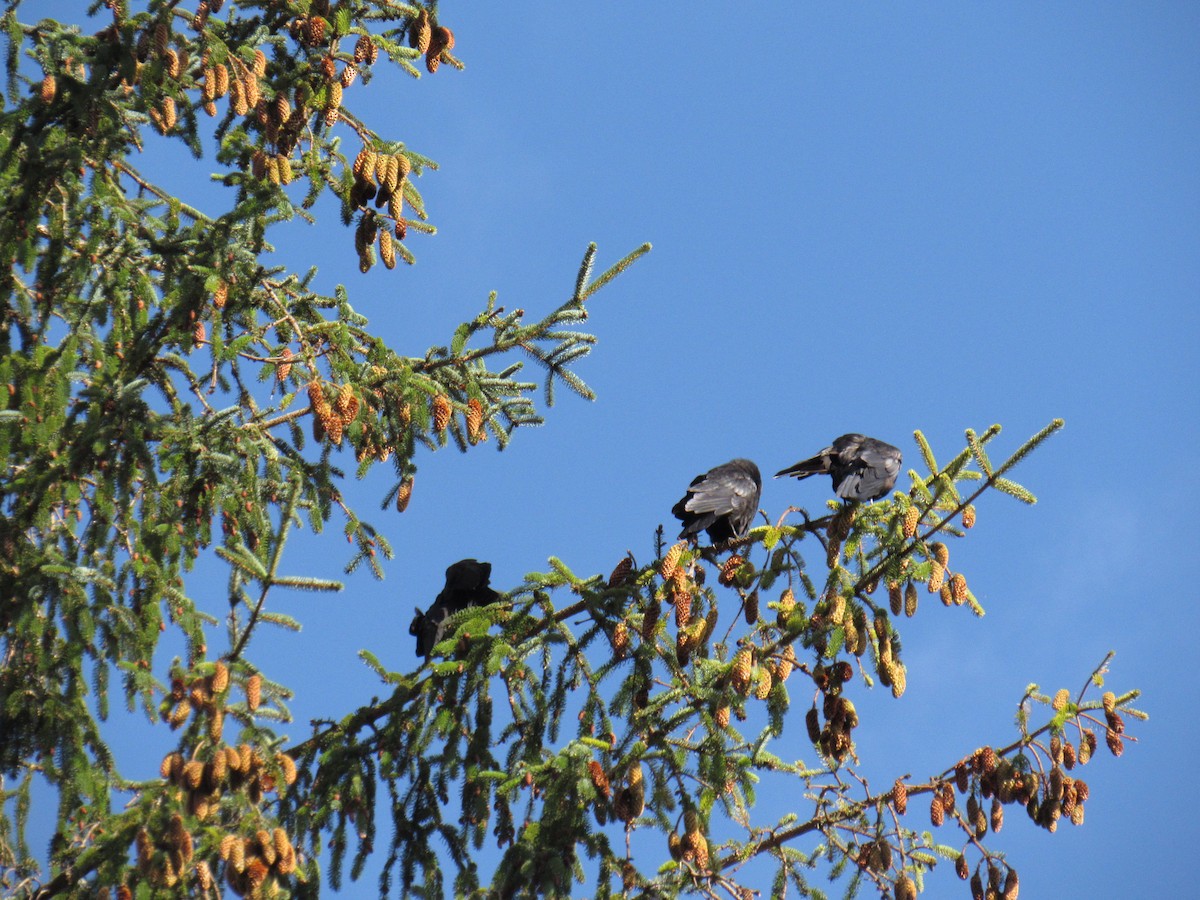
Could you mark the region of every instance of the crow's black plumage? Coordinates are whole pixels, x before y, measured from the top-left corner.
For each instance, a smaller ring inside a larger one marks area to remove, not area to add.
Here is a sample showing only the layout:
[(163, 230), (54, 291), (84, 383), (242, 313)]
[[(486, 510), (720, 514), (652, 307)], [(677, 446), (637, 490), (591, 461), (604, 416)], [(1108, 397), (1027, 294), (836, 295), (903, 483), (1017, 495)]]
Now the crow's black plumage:
[(815, 456), (797, 463), (776, 473), (775, 477), (790, 475), (801, 479), (816, 474), (831, 474), (835, 494), (844, 500), (867, 501), (881, 498), (893, 488), (900, 470), (902, 459), (901, 451), (892, 445), (860, 434), (853, 433), (841, 436)]
[(721, 543), (744, 535), (758, 508), (761, 491), (761, 477), (758, 467), (750, 460), (739, 458), (714, 468), (693, 480), (686, 493), (672, 508), (672, 514), (684, 524), (679, 538), (687, 538), (705, 530), (713, 543)]
[(443, 638), (447, 619), (453, 614), (472, 606), (484, 606), (496, 601), (500, 595), (490, 587), (491, 564), (473, 559), (465, 559), (452, 564), (446, 571), (446, 583), (427, 613), (417, 608), (408, 632), (417, 639), (417, 655), (428, 657), (436, 644)]

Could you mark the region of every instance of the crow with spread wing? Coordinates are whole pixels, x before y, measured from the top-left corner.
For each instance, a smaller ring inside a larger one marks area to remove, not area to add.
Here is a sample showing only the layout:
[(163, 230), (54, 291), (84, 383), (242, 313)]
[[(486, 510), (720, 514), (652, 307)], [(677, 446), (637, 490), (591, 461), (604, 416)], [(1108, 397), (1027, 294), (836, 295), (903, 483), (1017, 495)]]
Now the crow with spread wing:
[(761, 492), (761, 476), (757, 465), (748, 459), (739, 458), (714, 468), (693, 480), (684, 496), (672, 508), (672, 514), (684, 524), (679, 538), (689, 538), (704, 530), (715, 545), (743, 536), (758, 509)]
[(902, 455), (899, 449), (882, 441), (855, 433), (843, 435), (815, 456), (797, 463), (776, 473), (775, 477), (788, 475), (801, 479), (817, 474), (831, 474), (835, 494), (844, 500), (855, 501), (869, 501), (881, 498), (894, 487), (901, 467)]

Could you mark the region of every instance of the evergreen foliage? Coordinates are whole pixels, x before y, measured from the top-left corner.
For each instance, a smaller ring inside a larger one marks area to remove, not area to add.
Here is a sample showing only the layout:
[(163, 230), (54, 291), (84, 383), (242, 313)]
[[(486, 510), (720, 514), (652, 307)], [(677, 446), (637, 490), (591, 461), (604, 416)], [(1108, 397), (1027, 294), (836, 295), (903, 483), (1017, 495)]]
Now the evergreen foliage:
[[(251, 659), (252, 637), (263, 625), (297, 626), (270, 605), (279, 588), (334, 592), (340, 585), (285, 570), (286, 539), (299, 522), (321, 532), (336, 517), (354, 547), (347, 567), (379, 569), (389, 543), (343, 501), (338, 451), (354, 451), (359, 476), (378, 466), (391, 473), (386, 501), (403, 510), (414, 488), (416, 450), (507, 443), (520, 427), (540, 423), (533, 391), (551, 405), (558, 385), (592, 396), (572, 366), (592, 348), (585, 301), (649, 249), (643, 245), (594, 277), (595, 247), (588, 247), (570, 298), (536, 322), (490, 298), (442, 344), (413, 357), (385, 344), (340, 286), (328, 296), (311, 289), (314, 274), (268, 264), (270, 228), (309, 211), (325, 191), (335, 196), (361, 268), (413, 261), (408, 236), (433, 231), (415, 181), (435, 163), (352, 114), (353, 98), (387, 62), (416, 75), (461, 66), (437, 5), (376, 0), (206, 0), (93, 3), (103, 25), (95, 35), (58, 21), (22, 22), (19, 1), (5, 10), (7, 85), (0, 139), (0, 244), (7, 258), (0, 323), (0, 801), (0, 884), (16, 896), (253, 896), (308, 896), (376, 871), (380, 893), (421, 896), (545, 894), (749, 896), (751, 860), (770, 858), (776, 890), (823, 897), (813, 872), (912, 897), (943, 860), (972, 882), (972, 893), (1016, 896), (1016, 874), (988, 837), (1017, 803), (1044, 829), (1081, 822), (1089, 788), (1075, 773), (1104, 741), (1119, 756), (1135, 692), (1097, 697), (1107, 659), (1078, 693), (1026, 691), (1012, 742), (949, 758), (943, 772), (874, 787), (856, 773), (854, 693), (877, 683), (901, 698), (907, 679), (898, 627), (923, 591), (983, 615), (963, 573), (949, 568), (949, 545), (974, 524), (976, 502), (992, 490), (1034, 503), (1011, 469), (1062, 426), (1056, 420), (998, 465), (987, 454), (998, 425), (976, 434), (943, 466), (921, 433), (914, 435), (924, 463), (890, 498), (813, 518), (794, 508), (722, 548), (655, 541), (653, 562), (621, 561), (611, 576), (579, 576), (556, 557), (494, 604), (456, 612), (430, 662), (413, 672), (390, 672), (366, 649), (362, 658), (380, 677), (384, 696), (317, 724), (306, 741), (285, 748), (273, 724), (288, 721), (288, 691)], [(144, 145), (177, 139), (199, 158), (212, 147), (228, 208), (205, 214), (134, 165)], [(104, 741), (107, 719), (132, 712), (164, 724), (161, 778), (130, 781)], [(228, 566), (228, 606), (212, 610), (190, 592), (187, 576), (202, 553)], [(26, 830), (37, 782), (57, 797), (57, 830), (48, 852), (28, 846)], [(783, 785), (811, 805), (777, 822), (758, 822), (753, 804), (762, 784)], [(165, 631), (185, 636), (187, 655), (159, 672), (150, 663)], [(907, 801), (919, 797), (952, 838), (921, 828)], [(789, 677), (822, 696), (811, 709), (791, 709)], [(484, 845), (499, 847), (494, 868), (478, 864)], [(542, 376), (524, 381), (524, 355)], [(109, 711), (114, 689), (127, 711)]]

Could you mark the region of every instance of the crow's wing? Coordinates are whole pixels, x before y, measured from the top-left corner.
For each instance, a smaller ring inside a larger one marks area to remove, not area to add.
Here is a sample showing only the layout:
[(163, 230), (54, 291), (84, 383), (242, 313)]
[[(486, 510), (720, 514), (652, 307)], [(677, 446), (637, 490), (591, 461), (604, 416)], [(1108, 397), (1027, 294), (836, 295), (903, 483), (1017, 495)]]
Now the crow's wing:
[[(757, 510), (761, 489), (761, 477), (757, 466), (749, 460), (736, 459), (715, 468), (693, 480), (685, 496), (673, 508), (671, 512), (685, 524), (681, 538), (706, 529), (715, 541), (741, 535)], [(722, 518), (728, 519), (728, 527), (722, 527)]]
[(858, 439), (853, 458), (844, 465), (835, 468), (833, 475), (836, 495), (845, 499), (864, 501), (879, 499), (888, 493), (896, 482), (902, 462), (902, 454), (898, 448), (876, 439), (854, 435)]
[(756, 498), (761, 491), (760, 481), (755, 479), (757, 467), (752, 474), (743, 467), (731, 462), (715, 468), (693, 482), (687, 491), (691, 496), (686, 498), (685, 509), (694, 512), (711, 512), (726, 514), (743, 507), (750, 498)]

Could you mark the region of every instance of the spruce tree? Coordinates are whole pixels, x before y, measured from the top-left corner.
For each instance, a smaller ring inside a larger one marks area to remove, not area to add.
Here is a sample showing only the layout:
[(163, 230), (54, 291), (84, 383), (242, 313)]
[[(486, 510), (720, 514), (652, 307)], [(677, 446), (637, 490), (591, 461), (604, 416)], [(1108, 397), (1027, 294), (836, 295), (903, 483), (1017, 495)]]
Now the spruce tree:
[[(1011, 470), (1062, 426), (1057, 419), (1000, 463), (987, 450), (1000, 429), (966, 430), (964, 446), (939, 458), (918, 431), (919, 462), (883, 501), (832, 507), (818, 518), (793, 508), (720, 546), (654, 537), (646, 564), (615, 552), (612, 574), (578, 574), (557, 558), (490, 604), (453, 612), (427, 664), (392, 672), (364, 649), (382, 695), (328, 714), (303, 740), (283, 740), (289, 692), (249, 650), (256, 629), (296, 625), (274, 605), (281, 590), (333, 591), (339, 585), (308, 576), (285, 551), (291, 530), (339, 523), (353, 544), (347, 566), (380, 570), (392, 553), (385, 536), (347, 504), (340, 489), (350, 456), (401, 512), (414, 490), (418, 450), (507, 443), (521, 427), (541, 423), (533, 392), (592, 394), (572, 366), (592, 348), (585, 302), (650, 248), (641, 246), (595, 275), (596, 247), (587, 248), (569, 299), (534, 322), (490, 298), (442, 343), (411, 356), (376, 335), (343, 286), (326, 296), (313, 289), (314, 274), (271, 263), (271, 229), (334, 196), (343, 220), (318, 224), (355, 251), (360, 269), (414, 262), (409, 243), (433, 232), (417, 183), (434, 162), (354, 114), (354, 101), (388, 65), (425, 77), (457, 67), (451, 18), (438, 5), (377, 0), (106, 0), (90, 24), (24, 20), (19, 2), (5, 12), (7, 86), (0, 142), (0, 243), (7, 259), (0, 336), (0, 779), (0, 879), (17, 897), (306, 896), (370, 876), (382, 895), (752, 896), (751, 889), (818, 897), (829, 873), (854, 887), (910, 898), (953, 868), (975, 897), (1017, 896), (1017, 870), (997, 844), (1004, 817), (1024, 813), (1044, 830), (1081, 822), (1090, 790), (1080, 774), (1102, 742), (1119, 757), (1135, 692), (1101, 694), (1107, 659), (1075, 691), (1030, 689), (1019, 701), (1016, 733), (967, 753), (948, 747), (943, 770), (875, 785), (859, 774), (855, 697), (872, 688), (903, 697), (907, 679), (900, 629), (922, 598), (983, 613), (949, 549), (972, 529), (977, 504), (997, 493), (1034, 502)], [(206, 211), (139, 166), (139, 150), (153, 141), (176, 141), (221, 171), (225, 211)], [(125, 714), (160, 723), (162, 766), (156, 778), (135, 777), (110, 750), (105, 734)], [(228, 570), (227, 604), (202, 601), (191, 573), (200, 557), (219, 559)], [(56, 799), (56, 832), (49, 848), (30, 847), (26, 835), (33, 802)], [(792, 791), (805, 805), (780, 821), (760, 821), (754, 799), (763, 789)], [(154, 653), (167, 632), (183, 635), (187, 653), (164, 668)]]

